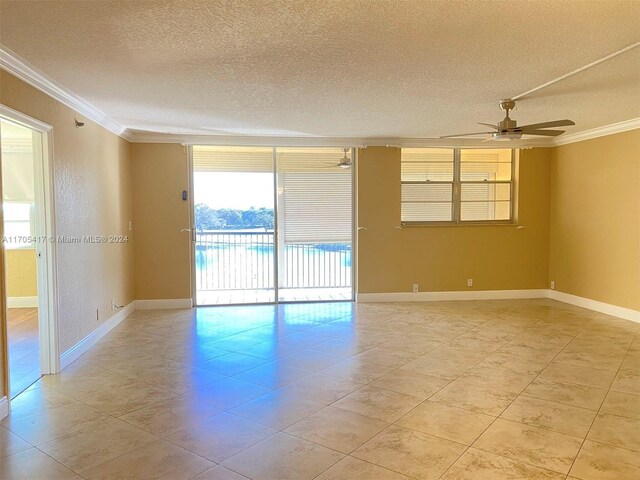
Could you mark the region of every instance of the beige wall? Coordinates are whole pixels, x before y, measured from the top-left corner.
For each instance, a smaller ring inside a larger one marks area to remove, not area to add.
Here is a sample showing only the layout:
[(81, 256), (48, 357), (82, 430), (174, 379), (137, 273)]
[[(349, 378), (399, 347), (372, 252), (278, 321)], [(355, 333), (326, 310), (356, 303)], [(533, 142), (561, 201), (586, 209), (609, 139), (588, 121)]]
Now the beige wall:
[[(57, 235), (71, 236), (94, 235), (128, 235), (128, 221), (132, 218), (130, 152), (129, 143), (94, 123), (85, 119), (70, 109), (4, 71), (0, 71), (0, 103), (53, 126), (55, 211)], [(61, 352), (65, 352), (115, 313), (111, 308), (111, 300), (126, 305), (134, 299), (133, 278), (133, 245), (131, 237), (127, 244), (57, 244), (58, 313)], [(74, 128), (74, 117), (86, 122), (84, 128)], [(99, 311), (99, 322), (95, 319)]]
[(36, 253), (35, 249), (9, 249), (5, 250), (6, 272), (6, 285), (8, 297), (32, 297), (37, 296), (37, 272)]
[[(393, 148), (371, 147), (359, 152), (358, 183), (359, 225), (368, 228), (359, 235), (359, 293), (410, 291), (413, 283), (419, 283), (422, 291), (466, 290), (466, 278), (474, 278), (474, 290), (547, 288), (549, 244), (549, 149), (524, 150), (520, 159), (519, 222), (525, 228), (517, 229), (513, 226), (471, 226), (394, 228), (400, 223), (400, 174), (399, 151)], [(179, 194), (188, 187), (188, 158), (186, 149), (178, 145), (162, 144), (132, 144), (135, 247), (135, 294), (137, 299), (162, 299), (191, 298), (191, 270), (189, 234), (180, 230), (189, 226), (189, 202), (182, 201)]]
[(550, 280), (556, 281), (556, 290), (624, 307), (640, 310), (640, 130), (627, 132), (553, 148), (551, 167), (551, 227)]
[[(358, 176), (358, 225), (367, 229), (360, 231), (358, 241), (358, 277), (359, 293), (410, 292), (414, 283), (419, 284), (421, 291), (436, 291), (546, 288), (548, 275), (549, 203), (549, 149), (523, 150), (520, 155), (518, 223), (525, 228), (518, 229), (514, 226), (421, 226), (397, 228), (400, 224), (400, 152), (397, 148), (371, 147), (359, 151)], [(465, 285), (468, 278), (474, 278), (474, 285), (471, 289)]]
[[(400, 183), (399, 150), (391, 148), (372, 147), (359, 151), (358, 180), (359, 225), (368, 228), (359, 233), (359, 293), (409, 292), (413, 283), (419, 283), (421, 291), (479, 290), (548, 288), (549, 279), (555, 279), (559, 290), (636, 309), (640, 254), (632, 246), (638, 246), (638, 155), (624, 155), (638, 145), (636, 132), (550, 149), (523, 150), (520, 155), (519, 174), (518, 223), (522, 228), (511, 226), (452, 226), (395, 228), (400, 224)], [(181, 231), (189, 222), (189, 203), (180, 200), (180, 192), (188, 186), (188, 165), (186, 151), (180, 145), (140, 144), (132, 146), (134, 190), (134, 217), (137, 242), (135, 248), (135, 290), (137, 299), (190, 298), (190, 280), (189, 235)], [(584, 194), (579, 198), (574, 190), (583, 191), (586, 181), (598, 184), (589, 190), (594, 195), (601, 186), (602, 175), (616, 186), (601, 194), (611, 200), (582, 209)], [(586, 152), (607, 159), (607, 167), (576, 157), (568, 152)], [(606, 268), (626, 271), (605, 285), (601, 279), (607, 278)], [(604, 214), (614, 211), (613, 224), (597, 213), (605, 205)], [(589, 147), (592, 143), (605, 145), (606, 155)], [(604, 223), (608, 226), (595, 234), (590, 230)], [(474, 287), (466, 287), (466, 278), (474, 278)], [(610, 243), (605, 250), (596, 247), (606, 241)], [(581, 218), (574, 210), (582, 211), (589, 218)], [(550, 214), (554, 232), (550, 238)], [(573, 271), (583, 271), (575, 278)], [(571, 234), (577, 227), (580, 234)], [(615, 216), (626, 217), (623, 222)], [(619, 239), (621, 230), (627, 232)]]
[(188, 154), (186, 148), (176, 144), (132, 144), (133, 203), (134, 227), (136, 236), (135, 251), (135, 299), (186, 299), (191, 297), (190, 232), (180, 230), (188, 228), (191, 200), (183, 201), (181, 195), (183, 190), (188, 190), (189, 180)]

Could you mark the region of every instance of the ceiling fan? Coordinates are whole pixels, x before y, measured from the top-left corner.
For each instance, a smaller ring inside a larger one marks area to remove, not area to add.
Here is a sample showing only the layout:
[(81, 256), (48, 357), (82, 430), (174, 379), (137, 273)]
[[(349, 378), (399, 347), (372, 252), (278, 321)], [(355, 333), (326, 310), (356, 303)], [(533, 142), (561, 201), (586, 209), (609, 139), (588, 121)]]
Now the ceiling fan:
[(528, 135), (557, 136), (565, 133), (565, 130), (547, 130), (547, 128), (575, 125), (573, 121), (566, 119), (527, 125), (518, 127), (517, 122), (509, 117), (509, 113), (515, 106), (515, 101), (510, 99), (500, 101), (500, 108), (507, 113), (505, 118), (496, 125), (486, 123), (478, 122), (481, 125), (492, 127), (493, 131), (459, 134), (442, 136), (438, 138), (447, 138), (462, 137), (476, 135), (483, 135), (490, 134), (491, 136), (488, 140), (496, 140), (500, 141), (511, 140), (517, 140), (521, 138), (523, 134)]
[(348, 155), (348, 152), (352, 149), (348, 148), (342, 148), (343, 152), (343, 156), (339, 161), (337, 164), (331, 164), (324, 168), (330, 168), (339, 167), (344, 169), (348, 169), (352, 167), (352, 162)]

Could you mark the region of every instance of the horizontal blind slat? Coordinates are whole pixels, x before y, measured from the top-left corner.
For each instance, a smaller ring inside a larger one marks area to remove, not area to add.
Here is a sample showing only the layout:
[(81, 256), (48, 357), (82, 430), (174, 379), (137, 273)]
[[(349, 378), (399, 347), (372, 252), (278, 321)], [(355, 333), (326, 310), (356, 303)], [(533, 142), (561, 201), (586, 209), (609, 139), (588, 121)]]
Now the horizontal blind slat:
[(283, 202), (284, 229), (285, 243), (292, 243), (351, 242), (352, 226), (351, 214), (352, 206), (351, 189), (351, 173), (347, 170), (338, 173), (324, 172), (285, 171), (283, 175), (284, 181)]
[(235, 172), (268, 173), (273, 171), (273, 148), (249, 147), (230, 147), (208, 146), (193, 146), (193, 167), (195, 172)]

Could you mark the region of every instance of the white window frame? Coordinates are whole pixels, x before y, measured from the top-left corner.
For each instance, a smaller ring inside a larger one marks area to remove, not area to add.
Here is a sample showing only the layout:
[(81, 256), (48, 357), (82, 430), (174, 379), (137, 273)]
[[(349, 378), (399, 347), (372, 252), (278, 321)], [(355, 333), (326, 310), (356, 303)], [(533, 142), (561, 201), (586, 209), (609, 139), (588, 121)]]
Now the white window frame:
[[(5, 202), (5, 205), (10, 204), (29, 205), (29, 214), (27, 219), (17, 220), (10, 220), (5, 217), (4, 220), (5, 227), (9, 224), (28, 223), (29, 227), (29, 232), (26, 236), (34, 238), (36, 226), (35, 211), (35, 203), (19, 202), (15, 202)], [(27, 243), (22, 242), (16, 243), (7, 241), (5, 244), (5, 249), (10, 250), (18, 250), (33, 249), (35, 245), (33, 242)], [(4, 236), (7, 240), (14, 237), (13, 233), (4, 231)]]
[[(477, 150), (474, 148), (446, 148), (446, 150), (453, 150), (454, 155), (453, 164), (453, 181), (426, 181), (422, 182), (410, 181), (401, 181), (401, 185), (422, 184), (443, 184), (452, 185), (452, 219), (445, 221), (441, 220), (437, 221), (401, 221), (401, 225), (406, 226), (434, 226), (441, 225), (445, 226), (458, 225), (513, 225), (515, 222), (515, 213), (514, 208), (516, 191), (515, 186), (516, 182), (515, 175), (516, 171), (517, 149), (512, 148), (510, 149), (506, 148), (503, 150), (511, 150), (511, 171), (510, 180), (472, 181), (461, 181), (461, 150)], [(461, 220), (461, 213), (462, 199), (461, 201), (462, 186), (468, 184), (481, 184), (485, 185), (490, 184), (510, 184), (509, 219), (501, 220)]]

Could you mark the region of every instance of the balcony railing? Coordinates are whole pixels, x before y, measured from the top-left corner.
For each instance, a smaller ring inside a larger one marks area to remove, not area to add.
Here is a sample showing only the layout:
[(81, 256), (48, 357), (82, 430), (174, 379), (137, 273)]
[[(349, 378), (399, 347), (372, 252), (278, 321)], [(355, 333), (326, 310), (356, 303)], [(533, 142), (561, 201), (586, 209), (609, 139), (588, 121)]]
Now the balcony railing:
[[(274, 288), (275, 249), (273, 232), (197, 232), (196, 237), (196, 285), (198, 291), (223, 290), (257, 290)], [(341, 242), (323, 243), (286, 243), (279, 251), (279, 288), (339, 288), (351, 286), (351, 244)]]

